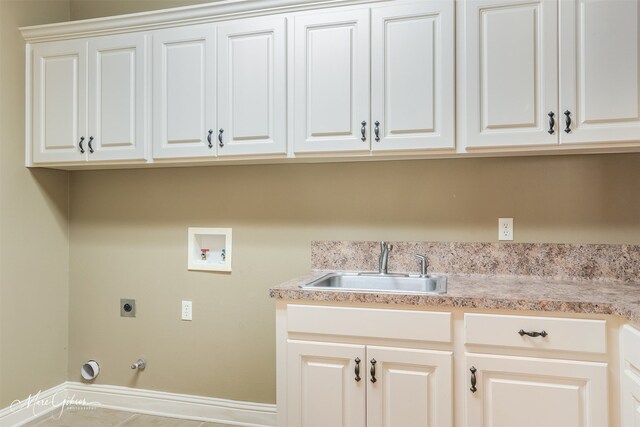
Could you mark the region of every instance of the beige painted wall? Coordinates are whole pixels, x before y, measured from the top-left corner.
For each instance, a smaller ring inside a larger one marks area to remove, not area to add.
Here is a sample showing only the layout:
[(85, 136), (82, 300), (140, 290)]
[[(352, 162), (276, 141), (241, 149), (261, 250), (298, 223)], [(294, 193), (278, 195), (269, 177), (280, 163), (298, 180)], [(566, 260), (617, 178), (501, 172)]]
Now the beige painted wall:
[(212, 3), (218, 0), (71, 0), (70, 16), (71, 20), (96, 18), (115, 15), (142, 12), (153, 10), (185, 6), (202, 3)]
[(24, 42), (18, 30), (19, 26), (68, 20), (70, 3), (66, 0), (0, 0), (0, 231), (0, 408), (6, 407), (15, 399), (24, 399), (30, 394), (59, 384), (67, 378), (68, 305), (68, 173), (41, 169), (29, 170), (24, 167)]
[[(366, 239), (460, 241), (495, 241), (498, 216), (514, 217), (517, 242), (579, 242), (640, 243), (640, 155), (608, 155), (291, 165), (268, 165), (170, 169), (74, 172), (71, 176), (71, 256), (70, 379), (77, 380), (81, 361), (96, 357), (104, 367), (98, 382), (261, 402), (275, 402), (274, 303), (268, 297), (268, 287), (308, 271), (311, 239)], [(186, 243), (188, 226), (234, 227), (233, 271), (231, 275), (186, 271)], [(118, 303), (120, 297), (137, 298), (139, 314), (135, 319), (119, 318)], [(193, 300), (194, 320), (186, 323), (179, 319), (181, 299)], [(136, 376), (128, 365), (140, 356), (148, 359), (148, 370)]]

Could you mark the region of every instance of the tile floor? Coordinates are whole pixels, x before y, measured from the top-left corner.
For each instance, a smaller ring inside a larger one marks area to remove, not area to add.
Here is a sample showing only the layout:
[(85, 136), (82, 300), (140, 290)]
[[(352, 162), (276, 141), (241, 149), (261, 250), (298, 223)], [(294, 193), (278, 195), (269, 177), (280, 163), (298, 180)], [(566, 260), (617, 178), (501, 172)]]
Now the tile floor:
[(35, 420), (25, 425), (25, 427), (43, 427), (47, 426), (56, 427), (129, 427), (133, 426), (138, 427), (235, 427), (230, 425), (171, 418), (154, 416), (101, 408), (77, 407), (66, 408), (62, 413), (56, 411)]

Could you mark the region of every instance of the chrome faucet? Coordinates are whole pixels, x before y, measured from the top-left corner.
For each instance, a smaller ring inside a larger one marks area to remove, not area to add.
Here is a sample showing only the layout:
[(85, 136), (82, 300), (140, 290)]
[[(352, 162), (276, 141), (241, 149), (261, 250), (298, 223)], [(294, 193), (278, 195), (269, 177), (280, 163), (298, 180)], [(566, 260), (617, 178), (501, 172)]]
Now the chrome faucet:
[(387, 242), (381, 240), (381, 254), (379, 260), (379, 274), (384, 275), (388, 275), (388, 259), (390, 251), (393, 249), (393, 245), (391, 245)]
[(428, 277), (427, 270), (429, 263), (427, 257), (423, 255), (419, 254), (415, 254), (415, 257), (419, 260), (420, 264), (420, 276), (418, 277)]

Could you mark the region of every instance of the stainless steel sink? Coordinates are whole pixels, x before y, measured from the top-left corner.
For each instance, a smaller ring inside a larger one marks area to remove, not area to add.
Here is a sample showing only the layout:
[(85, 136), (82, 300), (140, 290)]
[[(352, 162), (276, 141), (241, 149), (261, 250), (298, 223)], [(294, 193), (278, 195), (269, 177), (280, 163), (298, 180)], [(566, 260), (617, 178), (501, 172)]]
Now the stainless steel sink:
[(425, 277), (401, 275), (387, 275), (355, 273), (329, 273), (307, 284), (300, 285), (301, 288), (306, 289), (342, 291), (361, 291), (378, 292), (401, 293), (424, 294), (446, 294), (447, 286), (446, 276), (442, 275), (431, 274)]

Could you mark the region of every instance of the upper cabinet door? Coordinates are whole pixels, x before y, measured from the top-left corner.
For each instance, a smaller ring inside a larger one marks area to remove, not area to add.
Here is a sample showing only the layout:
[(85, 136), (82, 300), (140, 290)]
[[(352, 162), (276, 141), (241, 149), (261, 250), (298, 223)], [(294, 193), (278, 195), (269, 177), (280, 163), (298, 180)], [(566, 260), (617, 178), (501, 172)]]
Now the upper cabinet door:
[(215, 138), (217, 133), (215, 129), (215, 29), (213, 25), (196, 25), (189, 27), (161, 30), (153, 34), (153, 68), (154, 72), (153, 95), (154, 111), (153, 158), (174, 158), (216, 156)]
[(268, 17), (221, 24), (218, 28), (218, 63), (217, 122), (218, 128), (216, 138), (218, 155), (223, 156), (261, 154), (286, 154), (286, 21), (284, 17)]
[(372, 118), (372, 150), (379, 151), (411, 149), (454, 148), (455, 89), (454, 6), (454, 1), (432, 1), (402, 6), (376, 7), (372, 9), (372, 43), (371, 47), (372, 75)]
[(369, 9), (355, 10), (296, 16), (294, 20), (295, 33), (294, 70), (294, 121), (295, 153), (319, 152), (370, 151), (370, 58)]
[(561, 114), (560, 143), (574, 143), (632, 141), (640, 141), (640, 24), (640, 6), (637, 0), (602, 1), (598, 0), (561, 1), (560, 100)]
[[(464, 68), (466, 88), (464, 99), (466, 119), (466, 147), (488, 147), (557, 144), (559, 131), (558, 92), (558, 27), (557, 12), (558, 4), (556, 0), (469, 0), (464, 3), (464, 22), (461, 28), (464, 32)], [(551, 128), (549, 113), (553, 114), (555, 125)]]
[(47, 163), (85, 161), (87, 153), (86, 80), (86, 62), (87, 42), (81, 40), (63, 41), (33, 45), (33, 100), (32, 155), (34, 163)]
[(88, 80), (89, 96), (89, 139), (93, 138), (89, 148), (89, 160), (98, 160), (103, 161), (144, 159), (147, 130), (146, 123), (147, 74), (145, 36), (141, 34), (127, 34), (89, 40), (89, 76)]

